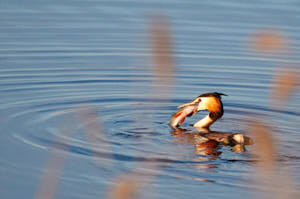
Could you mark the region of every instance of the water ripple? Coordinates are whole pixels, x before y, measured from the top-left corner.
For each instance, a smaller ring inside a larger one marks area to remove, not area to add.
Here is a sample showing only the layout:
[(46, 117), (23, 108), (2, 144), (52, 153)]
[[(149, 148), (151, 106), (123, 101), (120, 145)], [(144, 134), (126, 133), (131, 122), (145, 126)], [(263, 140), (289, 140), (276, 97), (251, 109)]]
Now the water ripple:
[[(247, 148), (248, 152), (239, 154), (233, 153), (230, 147), (221, 146), (217, 149), (220, 155), (216, 157), (196, 153), (196, 146), (174, 136), (168, 122), (178, 105), (185, 103), (204, 92), (220, 91), (228, 94), (223, 100), (225, 112), (224, 117), (213, 125), (213, 130), (229, 132), (246, 132), (245, 123), (248, 117), (262, 117), (276, 125), (274, 132), (277, 136), (282, 150), (278, 158), (281, 165), (299, 173), (299, 148), (298, 124), (300, 96), (296, 91), (289, 104), (282, 109), (268, 105), (274, 75), (279, 67), (299, 65), (299, 20), (300, 16), (299, 5), (294, 1), (252, 1), (242, 3), (238, 1), (194, 1), (186, 2), (175, 0), (160, 1), (156, 0), (147, 2), (137, 0), (119, 1), (44, 1), (30, 0), (28, 1), (9, 1), (1, 3), (0, 12), (0, 58), (1, 62), (0, 73), (0, 119), (2, 124), (0, 128), (0, 169), (5, 175), (0, 185), (6, 198), (32, 197), (52, 151), (66, 155), (68, 160), (65, 166), (57, 194), (58, 198), (86, 196), (93, 198), (106, 197), (98, 193), (90, 194), (91, 187), (96, 187), (103, 194), (114, 177), (123, 172), (130, 172), (146, 161), (158, 166), (154, 168), (142, 168), (140, 173), (155, 176), (159, 174), (154, 185), (159, 185), (159, 198), (192, 198), (199, 195), (199, 185), (203, 188), (201, 193), (204, 198), (231, 198), (243, 193), (258, 186), (249, 184), (248, 179), (257, 160), (250, 155), (252, 148)], [(158, 10), (168, 16), (172, 26), (174, 43), (173, 51), (176, 64), (175, 83), (167, 88), (173, 91), (170, 100), (156, 95), (154, 87), (155, 75), (152, 69), (152, 53), (148, 29), (149, 21), (148, 14)], [(249, 48), (250, 36), (264, 28), (279, 29), (292, 41), (289, 47), (290, 53), (280, 53), (276, 55), (262, 55)], [(86, 107), (93, 107), (95, 122), (88, 117), (79, 120), (80, 111)], [(88, 133), (88, 124), (94, 123), (104, 128), (103, 132), (99, 129), (92, 129), (95, 137), (90, 138)], [(191, 128), (189, 125), (208, 113), (201, 112), (196, 116), (187, 120), (183, 128)], [(16, 186), (25, 188), (17, 192), (13, 191)], [(109, 161), (110, 166), (104, 166)], [(63, 133), (67, 128), (68, 134)]]

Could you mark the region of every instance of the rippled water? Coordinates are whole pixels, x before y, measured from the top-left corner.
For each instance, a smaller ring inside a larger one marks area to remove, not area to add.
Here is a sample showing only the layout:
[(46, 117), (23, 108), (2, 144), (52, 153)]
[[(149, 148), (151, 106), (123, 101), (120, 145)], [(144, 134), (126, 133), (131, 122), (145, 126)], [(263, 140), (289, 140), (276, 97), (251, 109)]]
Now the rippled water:
[[(41, 186), (44, 173), (57, 168), (49, 166), (49, 159), (59, 153), (65, 161), (56, 191), (56, 198), (105, 198), (116, 177), (142, 166), (145, 160), (152, 159), (157, 167), (148, 168), (154, 176), (144, 193), (147, 197), (168, 198), (189, 198), (193, 197), (212, 198), (251, 198), (254, 185), (250, 182), (253, 169), (253, 158), (250, 154), (252, 147), (248, 147), (246, 153), (234, 153), (230, 147), (223, 146), (217, 150), (223, 153), (216, 158), (198, 154), (194, 145), (173, 135), (168, 123), (170, 117), (178, 105), (186, 102), (204, 92), (213, 91), (223, 92), (229, 95), (223, 99), (225, 111), (223, 118), (212, 126), (212, 130), (227, 132), (246, 132), (245, 120), (250, 115), (259, 115), (272, 122), (280, 147), (279, 159), (288, 170), (294, 171), (296, 179), (300, 179), (299, 133), (300, 97), (298, 91), (294, 94), (286, 107), (281, 111), (269, 105), (269, 96), (274, 74), (282, 67), (299, 65), (300, 17), (300, 4), (296, 1), (254, 1), (250, 3), (238, 1), (94, 1), (1, 1), (0, 6), (0, 97), (0, 129), (0, 192), (1, 198), (34, 198)], [(174, 43), (174, 53), (176, 60), (176, 83), (169, 88), (174, 90), (170, 100), (156, 96), (152, 88), (154, 76), (151, 66), (151, 51), (149, 43), (149, 26), (150, 16), (155, 13), (162, 13), (170, 20)], [(268, 56), (258, 54), (249, 49), (249, 37), (259, 29), (268, 27), (281, 29), (291, 40), (291, 53)], [(88, 106), (98, 116), (96, 122), (89, 119), (96, 119), (85, 115), (80, 119), (82, 108)], [(86, 131), (96, 132), (85, 122), (95, 125), (104, 125), (104, 134), (99, 128), (99, 134), (89, 137)], [(200, 116), (188, 120), (184, 127), (187, 127), (205, 114), (200, 112)]]

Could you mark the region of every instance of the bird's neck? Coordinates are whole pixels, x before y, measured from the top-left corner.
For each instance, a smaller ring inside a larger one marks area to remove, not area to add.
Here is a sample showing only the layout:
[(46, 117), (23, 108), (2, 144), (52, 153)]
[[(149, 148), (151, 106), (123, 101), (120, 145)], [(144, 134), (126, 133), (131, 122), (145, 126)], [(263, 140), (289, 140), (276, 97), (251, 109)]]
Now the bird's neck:
[(207, 128), (215, 122), (216, 121), (209, 117), (211, 116), (207, 115), (207, 116), (195, 123), (193, 126), (197, 128)]
[(222, 117), (223, 113), (223, 109), (222, 109), (218, 112), (211, 112), (206, 116), (202, 119), (195, 123), (193, 126), (197, 128), (208, 128), (217, 120)]

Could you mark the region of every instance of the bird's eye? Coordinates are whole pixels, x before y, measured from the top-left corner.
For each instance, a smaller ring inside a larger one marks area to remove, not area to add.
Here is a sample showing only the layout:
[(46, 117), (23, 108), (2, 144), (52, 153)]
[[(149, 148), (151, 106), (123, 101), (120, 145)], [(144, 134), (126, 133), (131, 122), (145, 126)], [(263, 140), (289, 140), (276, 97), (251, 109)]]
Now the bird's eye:
[(199, 97), (198, 102), (201, 102), (201, 99)]

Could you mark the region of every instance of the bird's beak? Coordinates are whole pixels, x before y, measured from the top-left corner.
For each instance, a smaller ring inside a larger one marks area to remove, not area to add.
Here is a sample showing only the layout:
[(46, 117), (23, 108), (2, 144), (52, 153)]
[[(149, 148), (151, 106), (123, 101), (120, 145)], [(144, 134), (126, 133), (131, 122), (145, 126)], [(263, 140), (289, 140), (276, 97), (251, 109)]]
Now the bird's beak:
[(183, 108), (187, 106), (193, 105), (197, 105), (200, 103), (196, 100), (194, 100), (192, 101), (182, 105), (178, 106), (179, 110), (181, 108)]
[(197, 108), (197, 112), (204, 110), (208, 109), (207, 108), (203, 103), (199, 103)]

